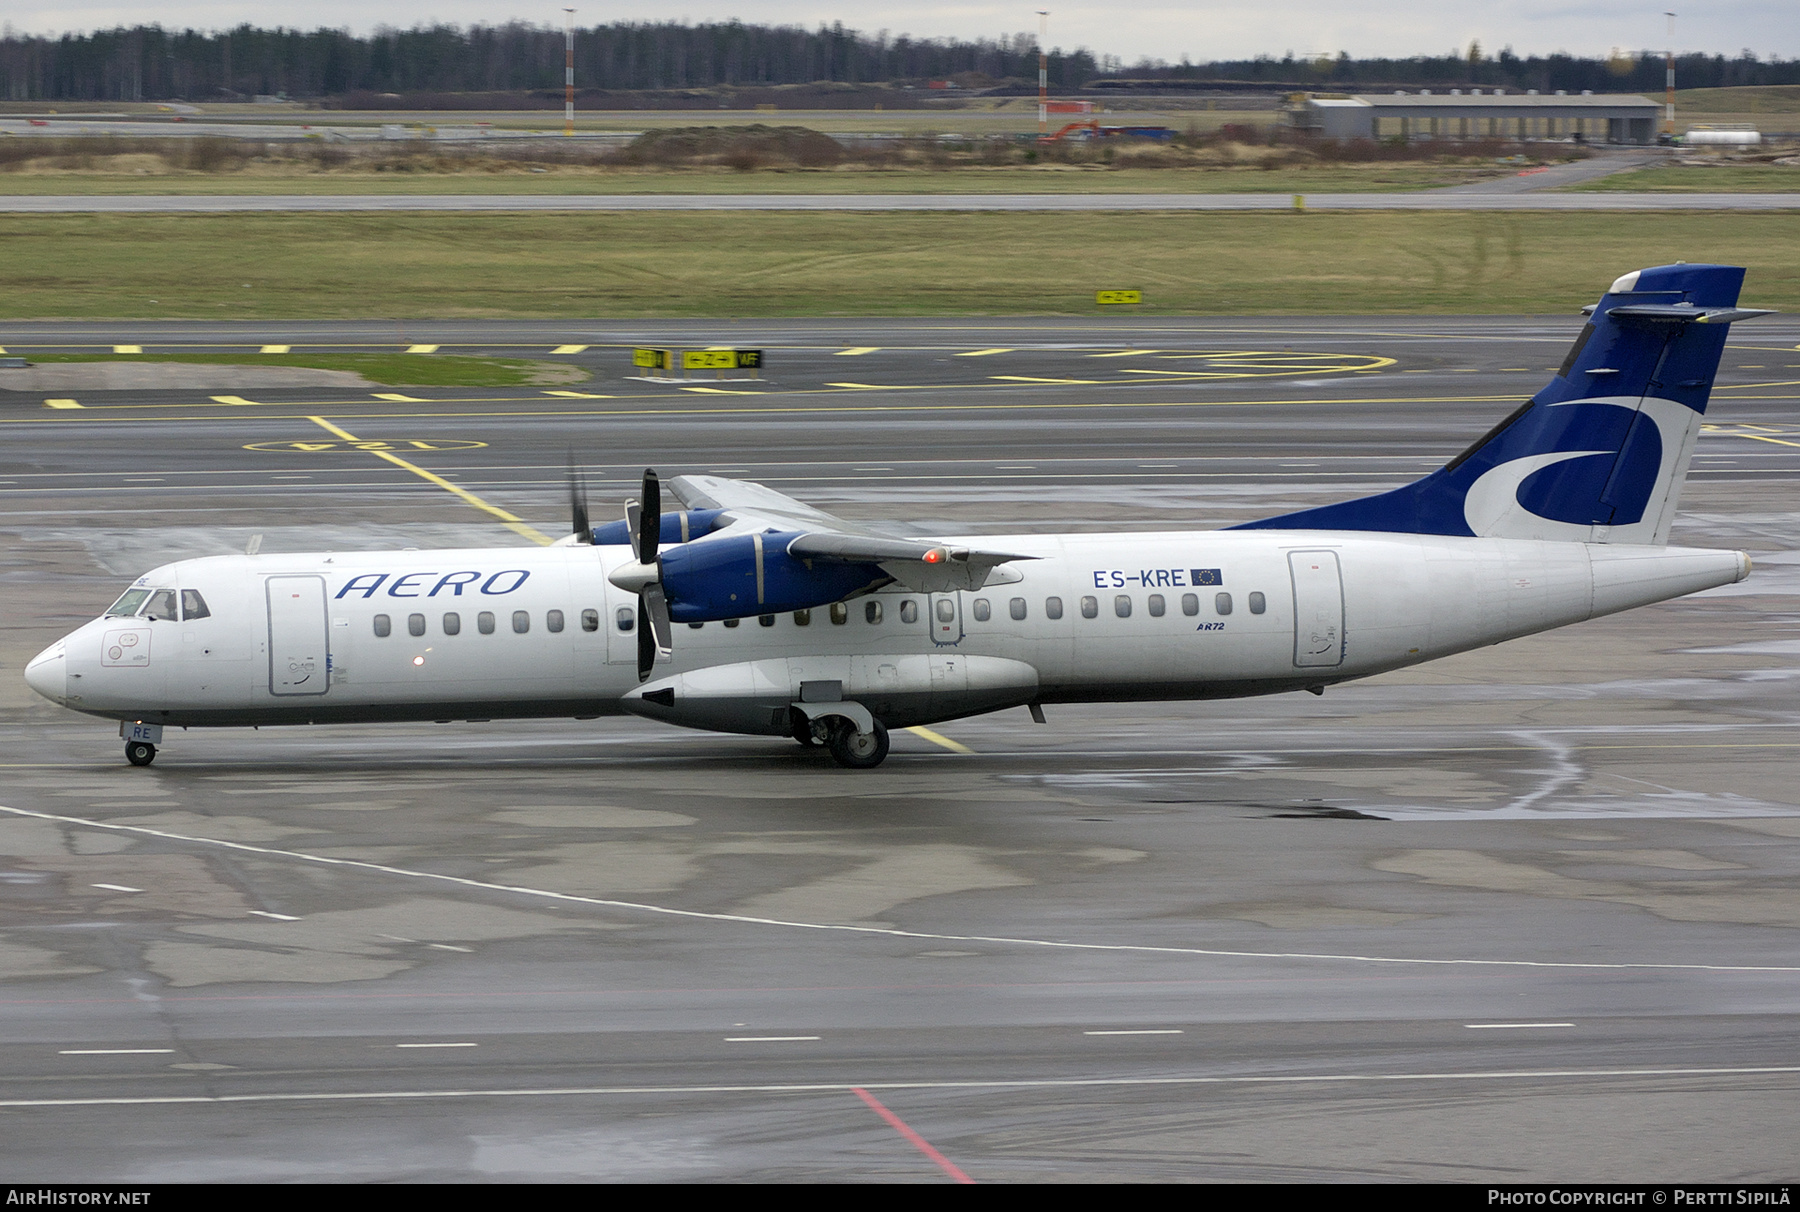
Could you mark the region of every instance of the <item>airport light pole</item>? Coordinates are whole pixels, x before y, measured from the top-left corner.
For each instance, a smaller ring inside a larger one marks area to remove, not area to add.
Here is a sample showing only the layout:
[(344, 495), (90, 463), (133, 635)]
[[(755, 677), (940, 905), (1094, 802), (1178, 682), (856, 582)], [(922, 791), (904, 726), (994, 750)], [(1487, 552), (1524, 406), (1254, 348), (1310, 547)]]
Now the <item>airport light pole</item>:
[(1039, 62), (1038, 119), (1040, 142), (1047, 137), (1047, 24), (1048, 10), (1038, 10), (1040, 21)]
[(573, 17), (576, 11), (574, 8), (565, 8), (566, 20), (565, 59), (565, 136), (572, 136), (574, 132), (574, 54)]
[(1664, 12), (1667, 19), (1668, 48), (1666, 52), (1666, 96), (1664, 133), (1672, 138), (1674, 133), (1675, 100), (1674, 95), (1673, 28), (1676, 12)]

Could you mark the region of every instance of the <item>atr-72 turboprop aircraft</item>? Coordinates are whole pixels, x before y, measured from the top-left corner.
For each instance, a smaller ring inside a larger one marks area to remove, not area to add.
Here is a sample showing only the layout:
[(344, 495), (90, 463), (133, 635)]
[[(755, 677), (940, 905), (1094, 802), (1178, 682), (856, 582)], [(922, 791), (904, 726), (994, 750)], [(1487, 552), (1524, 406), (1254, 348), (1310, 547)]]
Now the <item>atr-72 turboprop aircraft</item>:
[(624, 522), (593, 529), (577, 496), (574, 534), (550, 548), (224, 556), (172, 562), (143, 575), (106, 612), (33, 658), (25, 677), (40, 694), (75, 710), (120, 721), (129, 761), (147, 766), (167, 727), (636, 715), (689, 727), (823, 742), (844, 766), (873, 767), (887, 756), (887, 731), (1006, 708), (1089, 701), (1196, 699), (1312, 690), (1743, 579), (1751, 567), (1744, 552), (1669, 547), (1666, 540), (1731, 321), (1768, 313), (1737, 308), (1742, 268), (1678, 264), (1624, 274), (1599, 301), (1552, 382), (1442, 469), (1395, 491), (1216, 531), (896, 539), (844, 522), (756, 484), (698, 475), (669, 482), (684, 509), (665, 513), (654, 472)]

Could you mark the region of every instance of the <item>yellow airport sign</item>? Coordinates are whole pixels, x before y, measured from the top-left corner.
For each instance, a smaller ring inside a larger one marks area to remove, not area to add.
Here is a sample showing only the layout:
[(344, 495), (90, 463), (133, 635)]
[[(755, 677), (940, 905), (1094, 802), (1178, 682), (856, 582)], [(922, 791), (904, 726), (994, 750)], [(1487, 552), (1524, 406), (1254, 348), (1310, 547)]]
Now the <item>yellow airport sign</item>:
[(1100, 305), (1140, 304), (1144, 301), (1140, 290), (1101, 290), (1096, 292), (1096, 302)]
[(665, 349), (635, 348), (633, 352), (633, 365), (638, 368), (667, 370), (673, 368), (673, 352)]
[(682, 369), (687, 370), (724, 370), (738, 368), (737, 351), (730, 349), (723, 350), (709, 350), (685, 351), (682, 355)]

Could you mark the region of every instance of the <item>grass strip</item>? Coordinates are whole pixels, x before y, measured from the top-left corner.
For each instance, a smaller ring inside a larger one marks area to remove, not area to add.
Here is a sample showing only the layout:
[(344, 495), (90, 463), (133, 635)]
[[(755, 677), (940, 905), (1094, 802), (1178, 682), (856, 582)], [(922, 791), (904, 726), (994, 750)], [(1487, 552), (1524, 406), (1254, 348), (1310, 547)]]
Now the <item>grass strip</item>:
[(25, 356), (34, 364), (159, 362), (164, 363), (307, 368), (356, 372), (373, 383), (398, 386), (458, 386), (501, 387), (586, 381), (590, 373), (570, 365), (532, 360), (444, 354), (194, 354), (190, 353), (121, 355), (91, 354), (38, 354), (25, 345), (8, 345), (9, 353)]
[(726, 317), (1096, 314), (1095, 290), (1142, 289), (1146, 315), (1564, 313), (1591, 301), (1619, 272), (1681, 260), (1750, 266), (1748, 304), (1800, 308), (1800, 223), (1784, 213), (1144, 212), (965, 212), (931, 213), (660, 212), (595, 214), (403, 214), (57, 215), (0, 217), (0, 318), (283, 319), (457, 317)]

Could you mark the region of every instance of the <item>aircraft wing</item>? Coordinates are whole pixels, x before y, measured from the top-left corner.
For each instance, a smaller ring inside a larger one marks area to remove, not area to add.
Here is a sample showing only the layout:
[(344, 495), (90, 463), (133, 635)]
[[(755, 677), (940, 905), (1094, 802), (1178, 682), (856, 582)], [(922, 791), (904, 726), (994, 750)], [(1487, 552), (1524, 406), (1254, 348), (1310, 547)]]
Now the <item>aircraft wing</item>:
[(919, 593), (981, 588), (997, 566), (1012, 561), (1038, 558), (1020, 554), (964, 548), (923, 539), (895, 538), (831, 515), (757, 483), (710, 476), (679, 476), (668, 481), (669, 490), (690, 509), (724, 509), (734, 522), (723, 533), (772, 529), (800, 533), (786, 542), (786, 554), (798, 560), (875, 565), (896, 582)]

